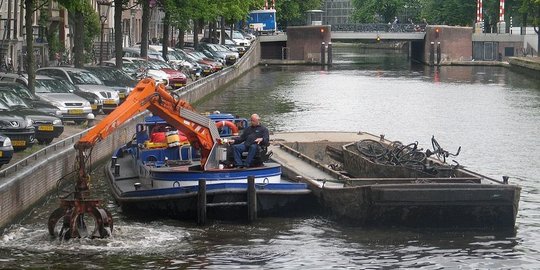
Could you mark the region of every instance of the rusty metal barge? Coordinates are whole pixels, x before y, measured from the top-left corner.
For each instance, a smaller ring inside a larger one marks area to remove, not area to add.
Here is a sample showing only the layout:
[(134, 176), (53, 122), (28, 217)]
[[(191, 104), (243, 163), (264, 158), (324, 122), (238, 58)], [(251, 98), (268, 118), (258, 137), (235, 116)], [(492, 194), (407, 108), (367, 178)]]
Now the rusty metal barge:
[(514, 229), (517, 214), (521, 187), (509, 183), (507, 177), (500, 181), (469, 170), (460, 165), (449, 165), (432, 156), (415, 161), (410, 164), (391, 165), (378, 163), (375, 157), (362, 155), (360, 142), (370, 142), (369, 150), (378, 153), (373, 144), (388, 146), (396, 143), (370, 133), (331, 132), (292, 132), (274, 134), (271, 149), (273, 153), (272, 159), (282, 165), (283, 174), (290, 179), (308, 184), (321, 206), (337, 219), (354, 225), (367, 226), (397, 226), (410, 227)]

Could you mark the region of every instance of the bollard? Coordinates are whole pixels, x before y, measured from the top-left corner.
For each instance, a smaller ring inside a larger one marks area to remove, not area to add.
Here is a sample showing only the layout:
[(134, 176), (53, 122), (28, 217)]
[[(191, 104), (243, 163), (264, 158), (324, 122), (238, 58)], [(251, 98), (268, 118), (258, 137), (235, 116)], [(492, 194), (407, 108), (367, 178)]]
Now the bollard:
[(440, 65), (441, 59), (441, 46), (440, 42), (437, 42), (437, 65)]
[(114, 170), (114, 174), (115, 176), (119, 176), (120, 174), (120, 164), (115, 164)]
[(332, 44), (330, 41), (328, 44), (328, 64), (331, 65), (332, 65), (333, 60), (332, 49)]
[(248, 177), (247, 202), (248, 214), (248, 221), (251, 222), (257, 219), (257, 199), (255, 185), (255, 178), (253, 175), (249, 176)]
[(503, 179), (503, 184), (508, 184), (509, 176), (504, 176), (502, 177)]
[(206, 182), (204, 179), (200, 179), (198, 183), (198, 190), (197, 217), (197, 224), (200, 225), (205, 225), (206, 223), (207, 210), (206, 206), (207, 202), (206, 191)]
[(134, 186), (135, 190), (139, 190), (141, 186), (141, 183), (137, 182), (133, 184), (135, 185)]
[(431, 42), (430, 45), (430, 50), (429, 61), (429, 65), (433, 66), (434, 64), (434, 42)]
[(320, 55), (321, 53), (320, 57), (321, 65), (325, 65), (325, 42), (322, 42), (321, 44)]
[(117, 162), (117, 158), (116, 156), (112, 156), (111, 161), (111, 168), (114, 168)]

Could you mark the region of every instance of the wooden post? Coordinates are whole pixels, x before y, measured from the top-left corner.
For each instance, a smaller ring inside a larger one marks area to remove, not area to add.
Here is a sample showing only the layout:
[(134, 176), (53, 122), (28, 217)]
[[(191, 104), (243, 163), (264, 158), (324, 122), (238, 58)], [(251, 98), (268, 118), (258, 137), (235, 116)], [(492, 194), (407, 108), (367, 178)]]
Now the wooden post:
[(248, 176), (248, 180), (247, 199), (248, 219), (249, 223), (257, 219), (257, 201), (255, 185), (255, 177), (253, 176)]
[(206, 193), (206, 182), (204, 179), (200, 179), (198, 183), (198, 194), (197, 215), (197, 221), (198, 225), (205, 225), (207, 213), (206, 214), (207, 207), (207, 203), (206, 198), (207, 200)]

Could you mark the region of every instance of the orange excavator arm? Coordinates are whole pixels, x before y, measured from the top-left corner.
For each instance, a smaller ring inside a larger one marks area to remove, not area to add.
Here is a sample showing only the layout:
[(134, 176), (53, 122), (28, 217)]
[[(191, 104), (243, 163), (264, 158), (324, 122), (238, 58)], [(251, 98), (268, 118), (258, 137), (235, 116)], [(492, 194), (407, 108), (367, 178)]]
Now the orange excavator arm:
[(92, 148), (98, 142), (105, 138), (115, 130), (115, 129), (138, 113), (148, 110), (165, 120), (169, 124), (185, 134), (187, 138), (194, 147), (199, 147), (201, 151), (201, 165), (203, 168), (212, 149), (216, 141), (220, 137), (214, 123), (201, 115), (196, 113), (189, 103), (181, 99), (177, 99), (166, 90), (162, 84), (156, 85), (153, 79), (147, 78), (140, 81), (123, 103), (96, 125), (84, 136), (75, 144), (75, 148), (81, 151)]

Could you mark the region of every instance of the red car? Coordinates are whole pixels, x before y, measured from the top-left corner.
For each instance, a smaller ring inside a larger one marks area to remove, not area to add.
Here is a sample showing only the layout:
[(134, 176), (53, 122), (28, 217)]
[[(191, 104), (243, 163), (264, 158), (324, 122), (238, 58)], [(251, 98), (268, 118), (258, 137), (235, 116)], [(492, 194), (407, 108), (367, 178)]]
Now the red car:
[(182, 72), (175, 69), (168, 64), (168, 63), (158, 60), (149, 59), (148, 64), (152, 69), (156, 69), (164, 71), (168, 76), (169, 78), (169, 86), (175, 89), (185, 86), (187, 83), (187, 76), (183, 73)]

